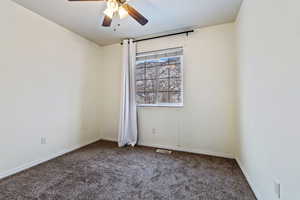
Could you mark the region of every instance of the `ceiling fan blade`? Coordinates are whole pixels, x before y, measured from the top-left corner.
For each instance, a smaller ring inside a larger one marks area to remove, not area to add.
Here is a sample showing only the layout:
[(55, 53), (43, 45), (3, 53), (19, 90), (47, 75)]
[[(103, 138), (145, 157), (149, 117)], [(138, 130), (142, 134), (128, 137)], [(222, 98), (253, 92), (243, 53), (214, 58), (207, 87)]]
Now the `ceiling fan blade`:
[(111, 25), (112, 19), (106, 15), (105, 14), (104, 19), (102, 25), (102, 26), (107, 27), (109, 27)]
[(136, 10), (131, 6), (127, 4), (123, 4), (123, 6), (122, 7), (127, 11), (129, 15), (135, 19), (136, 21), (142, 25), (144, 25), (148, 23), (148, 20)]

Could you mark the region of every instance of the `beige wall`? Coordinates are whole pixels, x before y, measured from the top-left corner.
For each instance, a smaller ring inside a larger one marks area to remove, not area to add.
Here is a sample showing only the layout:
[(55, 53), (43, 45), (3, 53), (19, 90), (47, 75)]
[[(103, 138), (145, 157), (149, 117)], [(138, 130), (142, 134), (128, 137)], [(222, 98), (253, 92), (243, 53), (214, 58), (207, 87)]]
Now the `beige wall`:
[[(180, 46), (184, 46), (184, 102), (185, 106), (182, 108), (159, 108), (147, 107), (138, 109), (140, 126), (140, 144), (162, 147), (229, 157), (233, 157), (235, 145), (234, 141), (236, 126), (236, 94), (235, 86), (236, 76), (234, 24), (225, 24), (196, 30), (196, 32), (191, 34), (188, 38), (184, 35), (153, 40), (138, 43), (138, 52), (150, 51)], [(104, 68), (102, 80), (104, 80), (105, 87), (103, 91), (106, 97), (103, 100), (102, 138), (112, 140), (117, 140), (121, 79), (121, 61), (122, 48), (120, 44), (110, 46), (104, 47), (103, 52), (103, 64)], [(152, 129), (157, 129), (154, 135)]]
[(237, 23), (238, 54), (240, 77), (239, 75), (240, 95), (240, 127), (238, 155), (240, 163), (247, 175), (257, 195), (259, 200), (274, 200), (278, 199), (275, 193), (274, 186), (274, 181), (281, 183), (281, 200), (293, 200), (300, 199), (299, 183), (300, 173), (299, 145), (300, 137), (299, 118), (300, 108), (299, 104), (300, 100), (300, 81), (299, 77), (300, 73), (300, 28), (299, 24), (300, 20), (300, 2), (296, 0), (245, 0), (241, 9)]
[[(189, 36), (177, 36), (138, 43), (138, 52), (184, 46), (184, 108), (139, 108), (140, 132), (140, 144), (229, 157), (236, 156), (259, 200), (277, 200), (274, 190), (274, 181), (281, 182), (282, 200), (293, 200), (300, 199), (298, 185), (300, 162), (298, 158), (299, 147), (298, 114), (300, 110), (299, 75), (300, 29), (298, 25), (300, 20), (299, 1), (293, 0), (245, 0), (236, 24), (227, 24), (200, 29)], [(122, 47), (118, 44), (105, 47), (100, 47), (57, 25), (7, 0), (2, 0), (0, 4), (0, 22), (1, 26), (0, 49), (0, 178), (16, 172), (58, 155), (102, 138), (112, 140), (117, 140), (121, 81), (121, 65)], [(41, 137), (46, 137), (46, 144), (41, 144)], [(238, 134), (235, 127), (239, 127)]]
[[(13, 173), (59, 154), (96, 140), (100, 138), (100, 127), (98, 122), (99, 104), (99, 87), (98, 80), (100, 57), (100, 48), (94, 44), (63, 28), (31, 12), (8, 0), (1, 0), (0, 5), (0, 22), (1, 26), (0, 49), (0, 152), (0, 178)], [(46, 137), (46, 144), (41, 145), (41, 137)]]

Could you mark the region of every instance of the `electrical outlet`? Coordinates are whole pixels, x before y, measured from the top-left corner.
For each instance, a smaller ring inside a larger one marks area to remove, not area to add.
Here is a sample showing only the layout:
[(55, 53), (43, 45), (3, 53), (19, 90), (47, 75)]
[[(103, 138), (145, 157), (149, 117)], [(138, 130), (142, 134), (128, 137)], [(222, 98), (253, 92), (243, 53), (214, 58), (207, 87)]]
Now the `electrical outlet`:
[(154, 128), (152, 128), (152, 134), (156, 134), (156, 129)]
[(41, 144), (46, 144), (47, 142), (46, 137), (41, 137)]
[(279, 181), (274, 181), (274, 187), (275, 193), (278, 199), (280, 199), (281, 195), (281, 186)]

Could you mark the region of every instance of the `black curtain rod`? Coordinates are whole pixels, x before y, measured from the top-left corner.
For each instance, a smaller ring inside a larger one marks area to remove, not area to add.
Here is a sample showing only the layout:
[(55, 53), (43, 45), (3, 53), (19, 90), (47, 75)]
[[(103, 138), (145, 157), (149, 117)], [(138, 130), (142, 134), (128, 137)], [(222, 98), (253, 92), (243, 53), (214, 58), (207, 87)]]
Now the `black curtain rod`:
[[(133, 43), (144, 41), (155, 39), (166, 37), (178, 35), (185, 34), (188, 36), (189, 33), (193, 33), (194, 31), (195, 30), (191, 30), (187, 31), (175, 33), (164, 35), (153, 37), (143, 39), (137, 40), (132, 41), (135, 42)], [(123, 45), (123, 42), (120, 44)]]

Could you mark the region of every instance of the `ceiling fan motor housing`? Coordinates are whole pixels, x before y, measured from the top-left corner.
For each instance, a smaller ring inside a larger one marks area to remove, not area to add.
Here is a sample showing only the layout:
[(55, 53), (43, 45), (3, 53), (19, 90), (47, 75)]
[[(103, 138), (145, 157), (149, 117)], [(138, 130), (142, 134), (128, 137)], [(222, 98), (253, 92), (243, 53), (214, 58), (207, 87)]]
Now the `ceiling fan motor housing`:
[(107, 2), (107, 8), (104, 12), (105, 16), (103, 21), (102, 26), (107, 27), (109, 27), (111, 24), (113, 16), (117, 14), (119, 15), (121, 19), (129, 15), (139, 23), (139, 24), (144, 25), (148, 23), (148, 20), (134, 8), (127, 3), (128, 0), (68, 0), (71, 1), (103, 1)]

